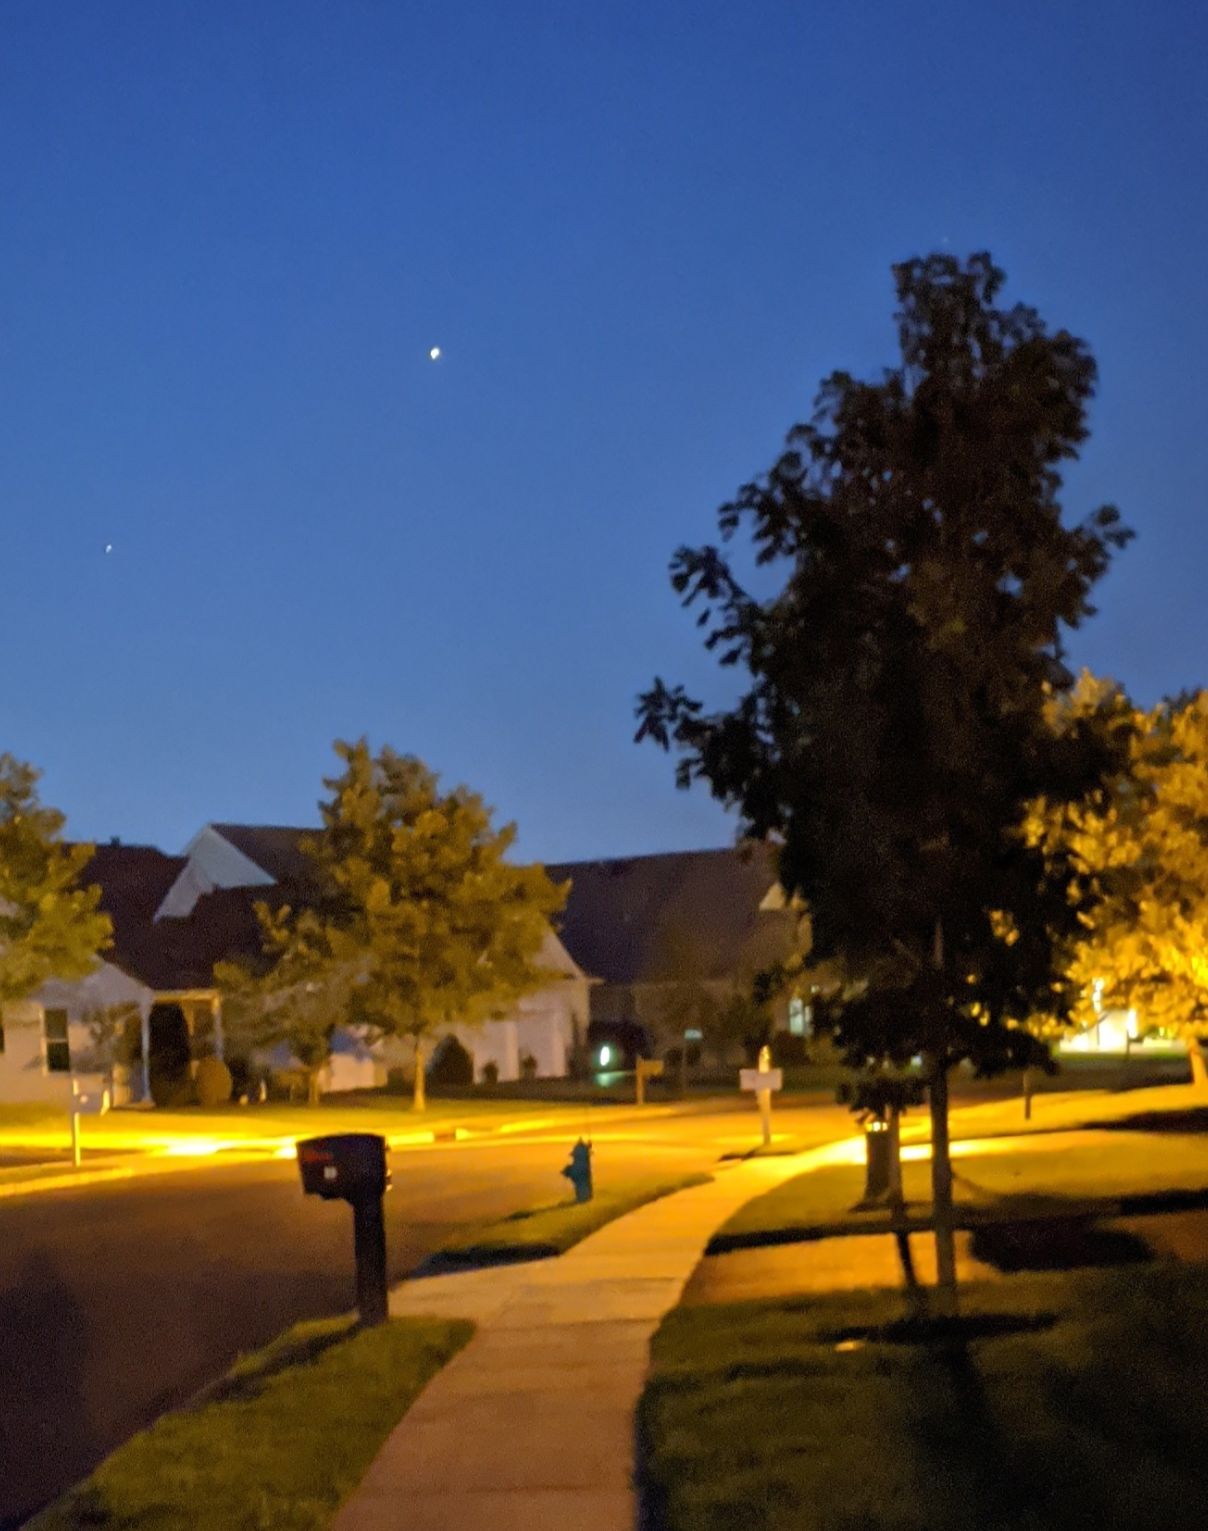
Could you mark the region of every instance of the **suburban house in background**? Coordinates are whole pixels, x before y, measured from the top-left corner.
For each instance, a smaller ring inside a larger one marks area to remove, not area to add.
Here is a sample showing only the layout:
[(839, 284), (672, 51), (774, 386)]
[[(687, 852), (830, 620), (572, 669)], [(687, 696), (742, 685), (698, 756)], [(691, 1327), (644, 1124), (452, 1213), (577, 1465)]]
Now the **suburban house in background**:
[[(317, 830), (285, 826), (257, 826), (220, 823), (203, 826), (185, 849), (182, 867), (157, 908), (157, 924), (225, 925), (231, 952), (248, 951), (255, 934), (253, 907), (258, 898), (305, 904), (311, 869), (301, 842)], [(449, 1031), (472, 1056), (476, 1080), (489, 1070), (501, 1081), (515, 1080), (530, 1072), (538, 1077), (564, 1077), (587, 1029), (589, 980), (551, 928), (538, 955), (539, 964), (555, 976), (548, 985), (516, 1002), (508, 1015), (473, 1026), (450, 1026)], [(338, 1090), (383, 1084), (390, 1069), (411, 1067), (412, 1047), (391, 1038), (368, 1046), (352, 1032), (339, 1034), (325, 1089)], [(253, 921), (241, 934), (234, 929), (241, 910)], [(428, 1045), (435, 1060), (443, 1037)]]
[[(571, 893), (560, 919), (561, 940), (582, 969), (592, 975), (590, 1042), (626, 1056), (637, 1046), (658, 1056), (685, 1044), (679, 1016), (685, 992), (697, 989), (722, 1000), (763, 970), (808, 943), (808, 929), (800, 912), (788, 907), (778, 881), (774, 848), (754, 842), (723, 849), (646, 855), (549, 865), (546, 869), (555, 882), (571, 881)], [(776, 1028), (805, 1036), (809, 1023), (807, 994), (782, 1000), (774, 1007)]]
[[(579, 1059), (596, 1068), (629, 1066), (637, 1054), (660, 1056), (702, 1041), (684, 1021), (684, 994), (693, 990), (722, 999), (749, 984), (752, 975), (808, 943), (808, 926), (800, 910), (787, 904), (777, 879), (774, 848), (751, 843), (732, 848), (553, 864), (546, 869), (555, 881), (572, 883), (567, 906), (547, 935), (539, 960), (555, 977), (497, 1020), (448, 1029), (472, 1057), (475, 1078), (563, 1077)], [(67, 1101), (78, 1076), (108, 1075), (117, 1104), (148, 1099), (156, 1057), (224, 1053), (221, 998), (212, 978), (216, 962), (253, 956), (260, 948), (255, 902), (306, 904), (311, 870), (301, 843), (313, 829), (216, 823), (203, 826), (180, 855), (115, 842), (98, 847), (84, 877), (102, 889), (101, 906), (114, 923), (113, 945), (87, 979), (48, 983), (27, 1001), (6, 1005), (0, 1017), (0, 1101)], [(325, 1092), (382, 1085), (392, 1069), (410, 1070), (413, 1049), (392, 1039), (373, 1043), (346, 1029), (339, 1033), (321, 1084)], [(1097, 1026), (1059, 1043), (1061, 1052), (1181, 1051), (1178, 1044), (1146, 1035), (1134, 1012), (1104, 1011)], [(775, 1028), (806, 1037), (811, 1021), (809, 991), (779, 1001)], [(262, 1061), (273, 1068), (289, 1066), (288, 1050), (281, 1047)], [(717, 1063), (733, 1061), (724, 1045), (712, 1049)], [(443, 1039), (434, 1039), (429, 1057), (438, 1057)]]
[[(5, 1006), (0, 1027), (0, 1099), (13, 1102), (68, 1101), (74, 1075), (111, 1074), (117, 1103), (144, 1098), (148, 1092), (148, 1067), (154, 1048), (171, 1036), (222, 1050), (221, 1007), (212, 979), (213, 955), (208, 954), (196, 931), (156, 926), (156, 914), (162, 899), (186, 867), (186, 859), (143, 846), (126, 846), (115, 842), (99, 847), (83, 873), (85, 881), (101, 887), (100, 906), (113, 922), (113, 945), (89, 976), (73, 982), (50, 981), (28, 1000)], [(140, 1063), (111, 1069), (113, 1047), (102, 1037), (105, 1024), (128, 1032)]]

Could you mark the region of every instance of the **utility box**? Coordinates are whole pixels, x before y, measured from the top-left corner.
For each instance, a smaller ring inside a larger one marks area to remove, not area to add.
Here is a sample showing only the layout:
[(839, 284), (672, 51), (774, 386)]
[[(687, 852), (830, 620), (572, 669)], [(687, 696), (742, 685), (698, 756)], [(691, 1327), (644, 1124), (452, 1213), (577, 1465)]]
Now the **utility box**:
[(388, 1311), (386, 1246), (382, 1199), (391, 1182), (386, 1163), (387, 1140), (377, 1134), (351, 1133), (304, 1139), (297, 1143), (297, 1156), (303, 1191), (325, 1199), (345, 1199), (353, 1208), (357, 1305), (362, 1325), (369, 1326), (385, 1322)]
[(297, 1143), (297, 1156), (304, 1193), (330, 1199), (343, 1199), (352, 1202), (367, 1198), (380, 1198), (389, 1186), (390, 1180), (386, 1158), (387, 1144), (382, 1136), (365, 1133), (346, 1133), (302, 1140)]

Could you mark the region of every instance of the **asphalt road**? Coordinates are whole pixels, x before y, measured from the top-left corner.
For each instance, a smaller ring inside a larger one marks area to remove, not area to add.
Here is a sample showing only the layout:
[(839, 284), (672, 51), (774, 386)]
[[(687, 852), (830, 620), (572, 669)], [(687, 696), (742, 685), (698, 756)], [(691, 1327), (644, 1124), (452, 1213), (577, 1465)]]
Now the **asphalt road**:
[[(347, 1311), (353, 1304), (351, 1209), (302, 1196), (293, 1164), (274, 1163), (184, 1170), (165, 1176), (0, 1202), (0, 1531), (10, 1531), (39, 1506), (84, 1475), (117, 1444), (220, 1374), (240, 1353), (264, 1344), (296, 1320)], [(491, 1145), (449, 1145), (392, 1154), (394, 1188), (387, 1198), (389, 1266), (393, 1280), (407, 1274), (457, 1226), (567, 1194), (559, 1175), (569, 1139), (560, 1137)], [(723, 1149), (752, 1141), (749, 1115), (666, 1119), (596, 1131), (597, 1183), (638, 1173), (708, 1170)], [(807, 1131), (819, 1141), (851, 1131), (845, 1112), (810, 1112)]]

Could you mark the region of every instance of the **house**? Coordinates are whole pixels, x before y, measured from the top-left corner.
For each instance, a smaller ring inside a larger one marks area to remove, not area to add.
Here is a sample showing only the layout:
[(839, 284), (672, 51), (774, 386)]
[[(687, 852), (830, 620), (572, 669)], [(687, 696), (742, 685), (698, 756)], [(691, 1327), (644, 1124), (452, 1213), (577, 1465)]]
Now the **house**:
[[(554, 881), (571, 881), (571, 891), (560, 921), (561, 941), (579, 966), (597, 980), (590, 991), (591, 1041), (631, 1053), (636, 1047), (659, 1054), (684, 1042), (675, 1015), (675, 996), (690, 984), (720, 997), (796, 950), (806, 936), (801, 915), (788, 905), (779, 886), (774, 847), (750, 843), (723, 849), (645, 855), (550, 865), (547, 870)], [(803, 1035), (808, 1025), (808, 998), (783, 1000), (780, 1026)]]
[[(256, 901), (304, 903), (313, 885), (301, 827), (212, 823), (199, 830), (179, 857), (146, 846), (99, 846), (84, 876), (102, 887), (101, 903), (114, 925), (114, 945), (90, 976), (75, 983), (51, 982), (25, 1004), (5, 1007), (0, 1035), (0, 1100), (68, 1100), (73, 1074), (109, 1071), (113, 1060), (98, 1035), (100, 1018), (126, 1018), (129, 1062), (111, 1069), (118, 1101), (147, 1099), (158, 1058), (225, 1050), (220, 997), (212, 978), (216, 961), (253, 956), (260, 948)], [(796, 947), (802, 923), (781, 896), (771, 848), (745, 847), (559, 864), (548, 868), (553, 879), (572, 883), (567, 907), (547, 936), (538, 960), (556, 976), (498, 1020), (448, 1029), (472, 1055), (476, 1077), (563, 1076), (589, 1038), (628, 1037), (644, 1050), (662, 1051), (683, 1041), (667, 1000), (687, 982), (721, 994)], [(323, 1088), (337, 1090), (383, 1084), (390, 1068), (410, 1068), (411, 1046), (389, 1040), (372, 1046), (349, 1030), (339, 1034)], [(787, 1001), (781, 1023), (804, 1032), (807, 1007)]]
[[(156, 924), (222, 927), (231, 950), (255, 950), (253, 904), (259, 899), (304, 903), (314, 885), (311, 864), (302, 843), (317, 831), (297, 827), (214, 823), (205, 825), (186, 846), (180, 871), (160, 898)], [(537, 958), (541, 966), (555, 975), (545, 987), (519, 1000), (504, 1017), (473, 1026), (453, 1024), (446, 1035), (456, 1037), (473, 1058), (476, 1080), (489, 1071), (502, 1081), (515, 1080), (528, 1071), (542, 1077), (562, 1077), (587, 1028), (589, 979), (551, 929)], [(390, 1069), (411, 1067), (411, 1044), (389, 1040), (370, 1047), (350, 1032), (338, 1036), (330, 1089), (383, 1083)], [(428, 1045), (438, 1049), (444, 1038), (439, 1036)], [(252, 920), (251, 927), (240, 929), (239, 920)]]
[[(197, 933), (157, 929), (156, 915), (164, 896), (186, 869), (186, 859), (146, 846), (128, 846), (115, 841), (98, 847), (83, 872), (84, 880), (101, 888), (100, 906), (113, 924), (113, 945), (86, 978), (71, 982), (52, 980), (24, 1002), (5, 1005), (0, 1023), (0, 1099), (9, 1102), (68, 1102), (76, 1075), (101, 1073), (111, 1076), (117, 1102), (148, 1098), (151, 1059), (166, 1031), (184, 1029), (186, 1036), (210, 1037), (216, 1051), (222, 1051), (221, 1010), (211, 979), (212, 959), (197, 949)], [(121, 1027), (124, 1023), (133, 1029), (131, 1053), (138, 1056), (138, 1066), (113, 1068), (112, 1048), (101, 1032), (104, 1025)]]

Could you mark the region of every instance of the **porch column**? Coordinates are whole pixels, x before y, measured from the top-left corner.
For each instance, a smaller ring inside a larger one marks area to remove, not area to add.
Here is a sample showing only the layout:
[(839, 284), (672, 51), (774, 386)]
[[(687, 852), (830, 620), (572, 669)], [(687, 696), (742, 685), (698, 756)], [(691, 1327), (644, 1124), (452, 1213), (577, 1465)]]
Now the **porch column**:
[(141, 1099), (146, 1102), (151, 1100), (149, 1063), (150, 1049), (150, 1025), (149, 1021), (151, 1006), (149, 1002), (145, 1002), (140, 1005), (141, 1065)]
[(224, 1059), (225, 1040), (223, 1028), (221, 996), (214, 994), (210, 1000), (213, 1041), (215, 1054), (220, 1060)]

